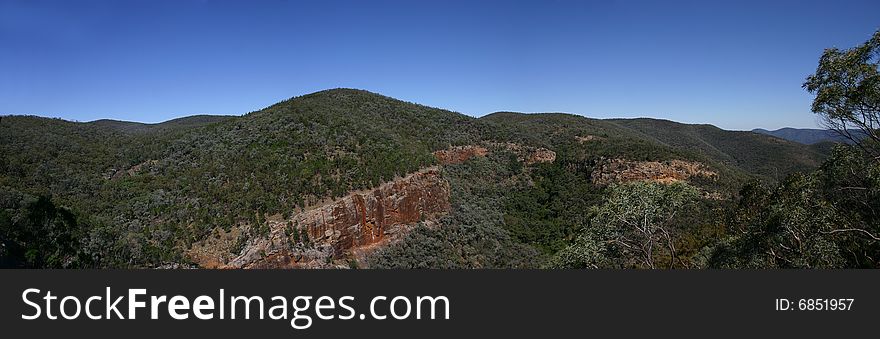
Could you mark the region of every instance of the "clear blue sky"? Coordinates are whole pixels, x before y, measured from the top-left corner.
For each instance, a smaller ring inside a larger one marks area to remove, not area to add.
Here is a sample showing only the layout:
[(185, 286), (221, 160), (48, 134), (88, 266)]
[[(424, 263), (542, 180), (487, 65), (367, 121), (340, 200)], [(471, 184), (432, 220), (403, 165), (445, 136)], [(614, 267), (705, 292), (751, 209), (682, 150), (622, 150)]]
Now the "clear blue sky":
[(107, 118), (153, 123), (191, 114), (242, 114), (294, 96), (334, 87), (360, 88), (406, 100), (478, 116), (501, 110), (529, 112), (571, 112), (593, 117), (626, 117), (649, 116), (694, 123), (709, 123), (730, 129), (815, 127), (816, 118), (809, 110), (811, 96), (799, 87), (806, 76), (813, 72), (824, 47), (849, 47), (865, 41), (880, 25), (880, 1), (528, 1), (164, 1), (0, 1), (0, 114), (31, 114), (83, 121)]

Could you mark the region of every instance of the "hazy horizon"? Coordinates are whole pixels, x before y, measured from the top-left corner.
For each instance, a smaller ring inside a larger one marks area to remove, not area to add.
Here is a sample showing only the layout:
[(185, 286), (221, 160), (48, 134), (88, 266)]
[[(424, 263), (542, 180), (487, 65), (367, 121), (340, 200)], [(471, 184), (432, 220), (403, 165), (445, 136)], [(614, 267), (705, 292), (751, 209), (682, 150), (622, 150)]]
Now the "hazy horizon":
[(358, 88), (407, 101), (479, 117), (496, 111), (573, 113), (593, 118), (659, 118), (685, 123), (711, 124), (728, 130), (819, 128), (810, 110), (811, 96), (799, 86), (814, 71), (824, 47), (848, 48), (864, 42), (880, 25), (873, 13), (880, 12), (880, 3), (868, 1), (843, 1), (832, 4), (816, 1), (709, 3), (682, 1), (667, 3), (628, 1), (577, 2), (555, 1), (410, 3), (394, 1), (368, 2), (331, 1), (318, 3), (276, 2), (258, 4), (214, 1), (84, 2), (10, 2), (0, 3), (0, 38), (9, 51), (0, 56), (0, 114), (48, 116), (77, 121), (108, 119), (152, 123), (198, 114), (241, 115), (289, 98), (331, 88)]

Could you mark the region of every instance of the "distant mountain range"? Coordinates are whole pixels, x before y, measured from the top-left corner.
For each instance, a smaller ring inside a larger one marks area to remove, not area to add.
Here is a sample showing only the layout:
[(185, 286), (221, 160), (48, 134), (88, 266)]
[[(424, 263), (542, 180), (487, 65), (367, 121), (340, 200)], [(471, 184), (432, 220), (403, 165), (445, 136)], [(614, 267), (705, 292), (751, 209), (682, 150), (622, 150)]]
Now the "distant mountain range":
[[(795, 142), (808, 145), (811, 145), (824, 142), (835, 142), (851, 144), (854, 142), (832, 130), (820, 129), (783, 128), (771, 131), (759, 128), (751, 131), (753, 132), (768, 135)], [(853, 135), (861, 135), (861, 132), (853, 131)]]

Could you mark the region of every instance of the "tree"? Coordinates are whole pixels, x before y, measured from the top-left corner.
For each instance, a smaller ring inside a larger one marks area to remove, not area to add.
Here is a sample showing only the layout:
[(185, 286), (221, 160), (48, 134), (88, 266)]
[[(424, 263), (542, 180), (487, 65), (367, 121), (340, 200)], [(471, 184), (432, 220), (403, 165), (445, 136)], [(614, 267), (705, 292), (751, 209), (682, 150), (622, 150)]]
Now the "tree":
[(670, 229), (670, 222), (684, 205), (696, 198), (698, 194), (695, 188), (684, 183), (676, 183), (668, 185), (648, 182), (636, 182), (616, 186), (612, 188), (609, 199), (599, 210), (594, 219), (594, 227), (602, 227), (611, 229), (612, 240), (617, 245), (621, 246), (625, 252), (632, 252), (647, 268), (656, 268), (655, 261), (655, 253), (660, 246), (666, 246), (670, 259), (670, 269), (674, 264), (676, 251)]
[(89, 265), (82, 252), (81, 241), (84, 237), (84, 230), (88, 228), (78, 223), (77, 218), (69, 209), (55, 205), (50, 197), (42, 196), (29, 202), (19, 211), (21, 215), (11, 218), (5, 213), (0, 214), (0, 248), (4, 249), (0, 255), (0, 262), (5, 266), (19, 266), (33, 268), (66, 268), (85, 267)]
[(558, 253), (549, 266), (563, 268), (600, 267), (609, 265), (621, 267), (636, 267), (657, 268), (657, 258), (663, 253), (669, 256), (669, 268), (674, 266), (676, 251), (674, 242), (672, 221), (685, 205), (693, 201), (699, 195), (695, 188), (685, 183), (664, 184), (649, 182), (635, 182), (610, 186), (608, 199), (599, 207), (588, 228), (584, 228), (573, 244)]
[(868, 41), (859, 46), (845, 50), (834, 48), (826, 49), (821, 57), (815, 74), (809, 76), (802, 87), (816, 95), (811, 110), (820, 116), (824, 125), (857, 144), (876, 161), (880, 162), (880, 132), (880, 73), (877, 68), (880, 63), (880, 29)]
[(728, 268), (829, 268), (850, 267), (877, 268), (880, 263), (880, 123), (880, 30), (870, 40), (859, 46), (847, 50), (827, 49), (820, 58), (816, 73), (808, 77), (802, 87), (816, 95), (812, 107), (813, 112), (821, 116), (824, 125), (852, 141), (857, 146), (839, 145), (818, 170), (807, 174), (792, 175), (773, 190), (759, 185), (746, 186), (740, 193), (741, 198), (729, 221), (729, 226), (735, 233), (706, 251), (705, 266)]
[(731, 227), (735, 235), (717, 244), (707, 256), (706, 266), (714, 268), (816, 268), (875, 267), (878, 250), (876, 241), (877, 237), (856, 218), (846, 212), (850, 206), (843, 205), (841, 201), (828, 199), (827, 192), (824, 192), (821, 172), (805, 175), (792, 175), (775, 189), (748, 187), (742, 191), (739, 204), (735, 211)]

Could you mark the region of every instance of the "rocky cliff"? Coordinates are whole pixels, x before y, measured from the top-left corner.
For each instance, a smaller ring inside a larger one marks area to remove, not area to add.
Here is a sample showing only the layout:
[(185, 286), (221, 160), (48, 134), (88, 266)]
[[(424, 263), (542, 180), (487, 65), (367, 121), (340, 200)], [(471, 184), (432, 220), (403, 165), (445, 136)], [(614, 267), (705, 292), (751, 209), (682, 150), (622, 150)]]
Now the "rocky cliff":
[(616, 182), (649, 181), (664, 183), (670, 183), (687, 179), (696, 176), (708, 178), (712, 178), (717, 177), (717, 173), (709, 170), (706, 166), (700, 163), (680, 160), (659, 161), (632, 161), (621, 159), (612, 159), (599, 163), (591, 174), (591, 178), (594, 184), (601, 185), (606, 185)]
[(465, 146), (453, 146), (448, 149), (435, 151), (433, 154), (439, 163), (443, 165), (458, 164), (462, 163), (474, 157), (487, 155), (489, 151), (485, 147), (473, 145), (469, 145)]
[(441, 175), (438, 167), (431, 167), (384, 184), (372, 190), (352, 193), (335, 201), (310, 209), (286, 219), (277, 218), (268, 221), (268, 234), (247, 239), (238, 255), (225, 262), (217, 262), (217, 255), (212, 255), (210, 259), (197, 255), (191, 255), (194, 261), (205, 267), (232, 268), (316, 268), (346, 266), (356, 262), (361, 268), (365, 263), (365, 256), (374, 249), (398, 238), (421, 221), (429, 222), (435, 217), (449, 211), (449, 184)]
[[(450, 210), (448, 182), (442, 177), (438, 166), (433, 166), (383, 184), (372, 190), (351, 193), (339, 199), (313, 207), (290, 217), (270, 216), (264, 225), (240, 225), (229, 231), (216, 230), (213, 235), (193, 245), (187, 254), (192, 261), (204, 268), (324, 268), (356, 265), (363, 268), (366, 264), (366, 257), (374, 250), (400, 238), (421, 221), (430, 226), (435, 224), (436, 217)], [(484, 143), (480, 145), (457, 146), (434, 152), (434, 156), (441, 165), (459, 164), (475, 157), (485, 156), (494, 150), (510, 151), (517, 155), (518, 160), (528, 165), (554, 161), (556, 155), (553, 151), (510, 143)]]
[(556, 152), (545, 148), (526, 146), (509, 142), (504, 143), (494, 142), (483, 142), (482, 145), (453, 146), (445, 150), (438, 150), (433, 153), (435, 157), (441, 165), (459, 164), (478, 156), (485, 156), (493, 151), (502, 150), (512, 152), (517, 156), (517, 160), (527, 165), (539, 163), (552, 162), (556, 160)]

